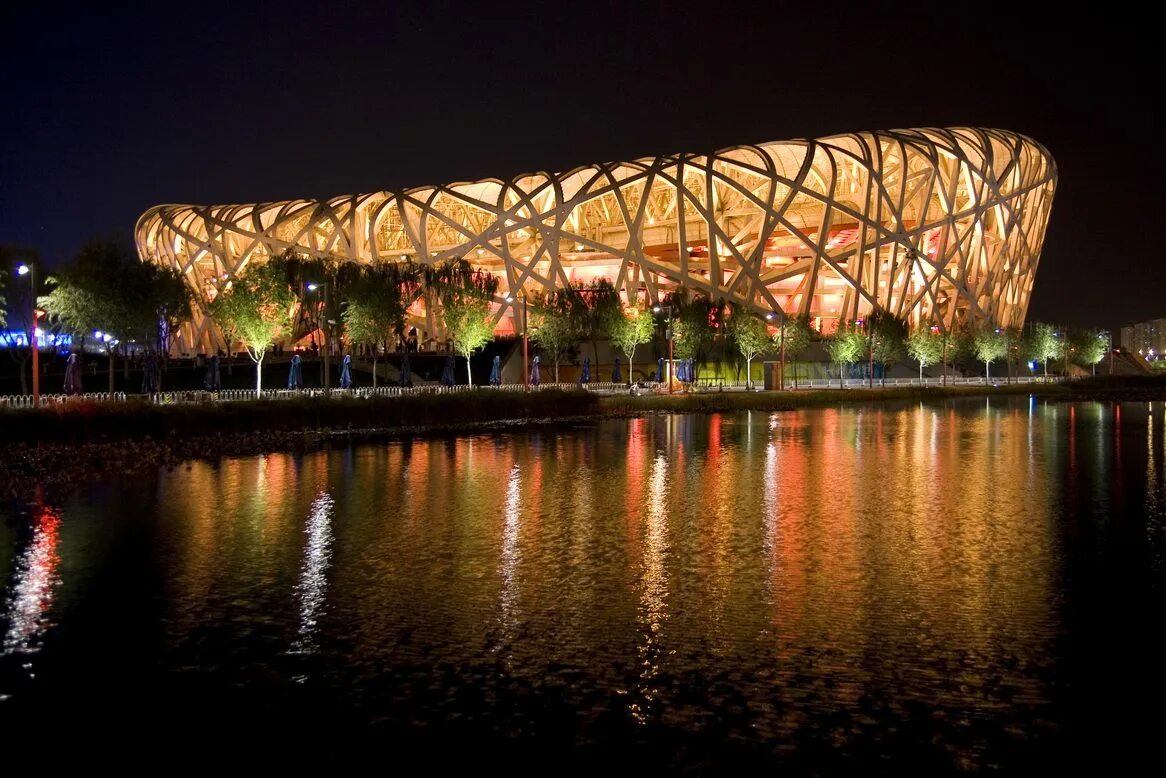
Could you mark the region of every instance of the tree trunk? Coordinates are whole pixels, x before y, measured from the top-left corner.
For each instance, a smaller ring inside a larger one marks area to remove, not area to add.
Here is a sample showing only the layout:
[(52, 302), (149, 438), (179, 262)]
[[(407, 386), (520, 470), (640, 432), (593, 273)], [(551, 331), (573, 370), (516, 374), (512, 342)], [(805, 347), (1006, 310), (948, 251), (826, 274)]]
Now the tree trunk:
[(844, 389), (844, 378), (843, 373), (844, 363), (840, 363), (840, 389)]
[(919, 377), (920, 387), (923, 383), (923, 364), (921, 360), (919, 363)]
[(108, 349), (109, 363), (109, 392), (111, 396), (115, 391), (115, 368), (114, 353), (112, 348)]
[(556, 356), (554, 364), (555, 383), (557, 384), (559, 381), (559, 361), (557, 356)]
[(256, 399), (260, 399), (262, 390), (262, 365), (264, 354), (261, 352), (255, 360), (256, 364)]
[(751, 372), (751, 357), (747, 357), (747, 374), (746, 389), (752, 389)]
[(634, 344), (631, 352), (627, 353), (628, 361), (628, 384), (631, 385), (634, 381), (633, 358), (635, 349)]
[(988, 384), (990, 381), (990, 362), (987, 361), (985, 362), (986, 368), (985, 384)]
[(374, 348), (373, 361), (372, 359), (373, 369), (373, 373), (372, 388), (375, 390), (377, 387), (377, 367), (378, 363), (377, 354)]
[(471, 371), (470, 357), (466, 354), (467, 381), (469, 386), (472, 387), (473, 385)]
[(18, 361), (19, 373), (21, 383), (22, 393), (24, 395), (30, 394), (29, 387), (29, 380), (25, 370), (25, 364), (28, 360), (22, 356)]

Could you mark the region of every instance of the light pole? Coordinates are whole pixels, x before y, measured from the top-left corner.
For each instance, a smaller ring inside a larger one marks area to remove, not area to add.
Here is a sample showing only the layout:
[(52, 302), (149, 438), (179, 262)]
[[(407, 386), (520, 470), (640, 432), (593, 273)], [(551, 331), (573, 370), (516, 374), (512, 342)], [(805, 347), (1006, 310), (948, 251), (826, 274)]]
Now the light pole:
[(330, 387), (330, 364), (329, 353), (331, 341), (327, 331), (331, 321), (328, 317), (329, 309), (328, 283), (308, 283), (306, 287), (309, 292), (314, 292), (322, 288), (323, 306), (323, 324), (320, 328), (321, 333), (323, 358), (323, 388), (327, 394)]
[[(522, 321), (523, 353), (523, 386), (529, 386), (529, 369), (528, 358), (529, 352), (528, 329), (528, 302), (525, 293), (519, 293), (518, 297), (522, 302)], [(506, 299), (508, 303), (513, 303), (514, 299), (513, 295), (507, 295)]]
[(942, 367), (943, 385), (947, 386), (947, 362), (948, 336), (946, 333), (942, 333), (938, 325), (932, 325), (931, 330), (933, 334), (941, 335), (943, 349), (942, 358)]
[(113, 347), (119, 342), (112, 333), (100, 331), (95, 331), (94, 336), (99, 342), (103, 342), (106, 345), (109, 362), (109, 392), (111, 399), (115, 391), (115, 376)]
[(33, 407), (39, 407), (39, 343), (38, 339), (39, 329), (38, 322), (41, 312), (37, 305), (36, 292), (37, 294), (36, 272), (34, 264), (20, 264), (16, 270), (19, 276), (30, 275), (30, 281), (32, 316), (32, 323), (30, 343), (31, 353), (32, 381)]
[[(668, 375), (668, 390), (669, 394), (673, 394), (673, 383), (672, 379), (674, 366), (674, 340), (673, 317), (673, 306), (671, 303), (666, 306), (668, 311), (667, 327), (666, 332), (669, 344)], [(653, 306), (653, 312), (659, 314), (663, 308), (659, 305)]]

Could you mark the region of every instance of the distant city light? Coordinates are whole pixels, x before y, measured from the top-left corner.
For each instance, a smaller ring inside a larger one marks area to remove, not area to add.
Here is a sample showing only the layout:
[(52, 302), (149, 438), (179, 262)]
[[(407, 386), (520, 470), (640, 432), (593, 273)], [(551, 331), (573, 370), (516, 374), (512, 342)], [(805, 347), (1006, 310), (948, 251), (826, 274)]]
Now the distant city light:
[(308, 291), (315, 291), (318, 289), (318, 285), (315, 283), (308, 283), (307, 286)]
[(27, 274), (32, 271), (29, 266), (25, 264), (18, 265), (17, 271), (18, 275), (22, 276)]

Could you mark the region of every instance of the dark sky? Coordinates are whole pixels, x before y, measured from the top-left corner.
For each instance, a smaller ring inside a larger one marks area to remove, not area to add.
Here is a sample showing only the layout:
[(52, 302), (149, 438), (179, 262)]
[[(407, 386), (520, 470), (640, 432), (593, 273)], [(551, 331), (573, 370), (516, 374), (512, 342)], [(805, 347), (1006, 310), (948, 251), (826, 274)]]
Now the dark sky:
[(1015, 9), (1024, 3), (964, 3), (889, 11), (835, 3), (630, 3), (484, 3), (203, 2), (128, 4), (114, 12), (75, 13), (60, 4), (9, 3), (0, 15), (7, 42), (0, 49), (0, 242), (36, 245), (51, 265), (67, 259), (88, 237), (116, 235), (128, 240), (138, 214), (153, 204), (242, 202), (323, 196), (567, 168), (584, 163), (867, 129), (959, 125), (1000, 127), (1026, 133), (1045, 144), (1058, 162), (1061, 180), (1028, 318), (1086, 325), (1166, 316), (1166, 276), (1156, 227), (1166, 216), (1161, 178), (1164, 155), (1151, 151), (1161, 135), (1160, 31), (1135, 7), (1112, 2), (1080, 14), (1073, 4)]

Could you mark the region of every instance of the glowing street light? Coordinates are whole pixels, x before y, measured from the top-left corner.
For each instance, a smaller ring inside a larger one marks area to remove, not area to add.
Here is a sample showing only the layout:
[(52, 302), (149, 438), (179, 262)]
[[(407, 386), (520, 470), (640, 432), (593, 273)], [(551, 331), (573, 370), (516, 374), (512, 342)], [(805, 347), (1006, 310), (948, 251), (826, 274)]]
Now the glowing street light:
[(37, 338), (40, 333), (39, 326), (39, 318), (43, 312), (37, 306), (37, 286), (35, 266), (27, 263), (21, 263), (16, 269), (17, 275), (22, 277), (26, 275), (30, 277), (30, 286), (32, 302), (32, 325), (30, 343), (32, 362), (31, 366), (32, 374), (33, 406), (39, 408), (39, 342)]
[(324, 322), (320, 327), (323, 343), (323, 387), (326, 393), (330, 390), (330, 363), (329, 354), (331, 343), (329, 335), (328, 326), (332, 322), (328, 318), (329, 305), (328, 292), (328, 283), (322, 283), (310, 282), (305, 285), (308, 292), (315, 292), (322, 289)]

